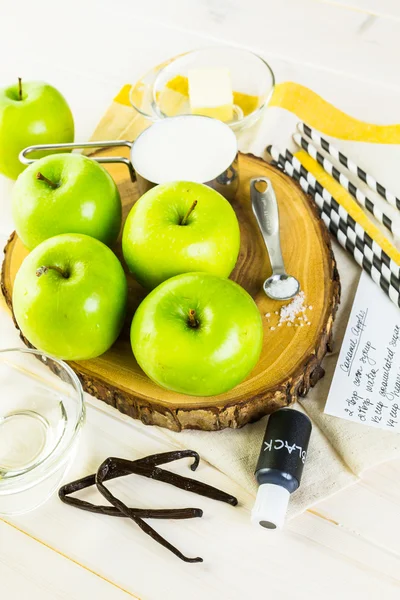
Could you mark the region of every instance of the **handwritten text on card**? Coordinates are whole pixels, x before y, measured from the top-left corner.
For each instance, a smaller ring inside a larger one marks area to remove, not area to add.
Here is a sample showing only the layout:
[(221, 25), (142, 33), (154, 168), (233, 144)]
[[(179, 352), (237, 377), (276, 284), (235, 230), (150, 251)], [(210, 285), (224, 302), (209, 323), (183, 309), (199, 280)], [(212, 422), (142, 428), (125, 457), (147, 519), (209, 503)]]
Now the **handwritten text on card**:
[(364, 273), (360, 281), (336, 368), (325, 409), (325, 413), (368, 425), (400, 432), (400, 311)]

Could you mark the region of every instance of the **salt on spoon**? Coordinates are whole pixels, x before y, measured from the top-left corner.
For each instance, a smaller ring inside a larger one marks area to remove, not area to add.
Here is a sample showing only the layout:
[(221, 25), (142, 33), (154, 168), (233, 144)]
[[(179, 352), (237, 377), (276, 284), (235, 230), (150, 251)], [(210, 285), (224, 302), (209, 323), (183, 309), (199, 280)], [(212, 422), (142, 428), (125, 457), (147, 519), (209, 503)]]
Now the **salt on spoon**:
[(271, 276), (265, 280), (263, 287), (264, 291), (269, 298), (276, 300), (288, 300), (294, 297), (300, 290), (300, 284), (296, 278), (286, 273), (283, 260), (280, 243), (279, 222), (279, 212), (275, 194), (270, 180), (263, 177), (251, 179), (250, 185), (250, 189), (252, 208), (268, 251), (273, 272)]
[(270, 298), (280, 300), (289, 299), (293, 297), (298, 293), (299, 289), (299, 282), (293, 276), (280, 274), (275, 274), (270, 277), (264, 282), (264, 291)]

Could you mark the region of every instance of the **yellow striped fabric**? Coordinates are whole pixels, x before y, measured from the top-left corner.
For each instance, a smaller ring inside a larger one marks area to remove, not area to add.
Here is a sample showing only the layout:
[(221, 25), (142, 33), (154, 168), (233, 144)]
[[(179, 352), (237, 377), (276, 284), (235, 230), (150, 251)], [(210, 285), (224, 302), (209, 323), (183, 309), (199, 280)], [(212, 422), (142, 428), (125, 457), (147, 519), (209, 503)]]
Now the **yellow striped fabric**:
[[(350, 141), (385, 144), (400, 144), (400, 124), (382, 125), (367, 123), (353, 117), (340, 110), (310, 89), (298, 83), (289, 81), (276, 85), (274, 92), (268, 106), (282, 108), (294, 114), (302, 121), (326, 135), (340, 139)], [(304, 152), (300, 151), (295, 155), (305, 167), (332, 195), (396, 263), (400, 265), (400, 252), (368, 217), (363, 210), (346, 190), (341, 187), (318, 163)], [(176, 76), (166, 85), (171, 94), (171, 110), (178, 106), (177, 97), (187, 98), (188, 88), (186, 77)], [(255, 96), (247, 96), (243, 94), (236, 94), (245, 113), (251, 112), (257, 105), (259, 99)], [(132, 86), (128, 84), (123, 86), (114, 99), (115, 103), (125, 106), (130, 106), (129, 96)], [(139, 101), (145, 85), (144, 78), (132, 87), (135, 99)], [(153, 72), (160, 68), (156, 67)]]

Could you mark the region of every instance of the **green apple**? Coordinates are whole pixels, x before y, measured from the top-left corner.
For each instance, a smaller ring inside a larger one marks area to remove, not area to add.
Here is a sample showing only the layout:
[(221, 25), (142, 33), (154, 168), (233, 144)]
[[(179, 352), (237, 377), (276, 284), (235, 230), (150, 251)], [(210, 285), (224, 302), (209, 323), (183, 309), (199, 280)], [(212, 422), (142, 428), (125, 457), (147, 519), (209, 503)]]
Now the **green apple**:
[(259, 310), (250, 295), (233, 281), (205, 273), (187, 273), (167, 280), (151, 292), (141, 303), (134, 316), (131, 328), (131, 341), (133, 352), (139, 365), (152, 380), (164, 388), (182, 393), (199, 396), (217, 395), (229, 390), (238, 384), (251, 372), (260, 355), (263, 338), (263, 329)]
[(120, 262), (110, 249), (101, 242), (85, 235), (75, 234), (63, 234), (44, 241), (25, 258), (16, 276), (13, 291), (13, 310), (17, 323), (23, 334), (33, 346), (47, 353), (66, 360), (79, 360), (93, 358), (103, 353), (115, 342), (123, 325), (127, 299), (127, 282)]
[(79, 154), (59, 154), (48, 156), (32, 163), (18, 178), (13, 190), (12, 199), (12, 212), (17, 234), (27, 248), (32, 249), (46, 239), (62, 233), (80, 233), (89, 235), (109, 245), (115, 241), (119, 233), (121, 225), (121, 201), (117, 186), (108, 172), (100, 165), (91, 159)]
[(173, 182), (156, 186), (143, 195), (131, 209), (124, 227), (122, 244), (124, 257), (130, 271), (143, 286), (151, 289), (172, 276), (187, 272), (200, 271), (208, 272), (223, 277), (228, 277), (235, 266), (240, 246), (240, 235), (238, 222), (234, 211), (226, 199), (216, 191), (202, 184), (190, 182)]
[[(15, 179), (25, 167), (19, 160), (19, 153), (28, 146), (56, 143), (68, 143), (74, 141), (74, 123), (71, 111), (65, 99), (57, 89), (44, 82), (24, 82), (20, 82), (0, 90), (0, 172), (10, 178)], [(36, 153), (35, 158), (44, 155)]]

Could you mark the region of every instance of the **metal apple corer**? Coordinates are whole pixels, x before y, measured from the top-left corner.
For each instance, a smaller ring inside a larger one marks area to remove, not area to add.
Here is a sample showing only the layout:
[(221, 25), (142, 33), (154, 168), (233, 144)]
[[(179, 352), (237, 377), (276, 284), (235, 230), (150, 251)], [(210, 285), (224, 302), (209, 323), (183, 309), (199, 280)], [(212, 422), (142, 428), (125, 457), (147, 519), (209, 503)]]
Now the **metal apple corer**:
[(20, 161), (25, 164), (31, 164), (36, 160), (29, 157), (32, 152), (89, 148), (98, 149), (124, 146), (130, 148), (130, 157), (116, 156), (96, 156), (90, 157), (102, 164), (123, 163), (128, 167), (132, 181), (136, 180), (141, 194), (158, 184), (174, 181), (190, 181), (204, 184), (216, 190), (229, 200), (233, 200), (239, 185), (238, 158), (238, 150), (236, 136), (227, 124), (209, 117), (194, 115), (182, 115), (157, 121), (141, 133), (134, 142), (123, 140), (37, 145), (25, 148), (20, 154)]

